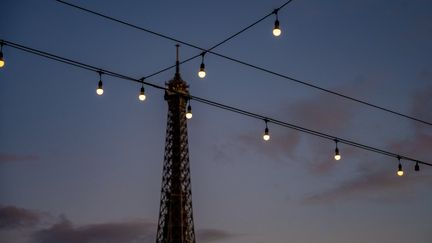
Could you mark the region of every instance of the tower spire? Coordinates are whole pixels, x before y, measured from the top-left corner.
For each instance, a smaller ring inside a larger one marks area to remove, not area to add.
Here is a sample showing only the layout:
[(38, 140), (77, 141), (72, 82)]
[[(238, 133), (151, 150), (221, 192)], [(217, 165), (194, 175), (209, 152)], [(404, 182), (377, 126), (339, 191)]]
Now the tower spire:
[(179, 69), (179, 49), (180, 45), (178, 44), (176, 44), (176, 75), (179, 75), (180, 74)]

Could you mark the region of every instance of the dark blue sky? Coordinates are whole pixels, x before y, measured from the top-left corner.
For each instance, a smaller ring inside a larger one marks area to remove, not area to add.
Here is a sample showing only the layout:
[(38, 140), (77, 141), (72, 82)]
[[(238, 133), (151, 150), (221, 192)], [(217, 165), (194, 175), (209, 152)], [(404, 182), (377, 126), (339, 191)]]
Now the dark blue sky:
[[(0, 240), (14, 243), (89, 242), (154, 242), (159, 205), (167, 110), (162, 91), (147, 87), (147, 99), (143, 104), (136, 99), (140, 86), (135, 83), (103, 76), (105, 94), (99, 98), (95, 92), (99, 76), (95, 73), (45, 59), (5, 46), (3, 51), (7, 64), (0, 72)], [(266, 144), (261, 138), (265, 122), (192, 102), (194, 117), (188, 123), (195, 228), (198, 242), (259, 243), (269, 242), (324, 243), (336, 242), (431, 243), (431, 168), (423, 167), (415, 174), (412, 163), (402, 161), (407, 176), (396, 177), (397, 160), (341, 145), (342, 161), (332, 160), (334, 143), (270, 124), (271, 140)], [(278, 13), (283, 34), (278, 39), (272, 36), (273, 16), (215, 50), (220, 53), (363, 100), (432, 122), (432, 2), (425, 0), (403, 1), (350, 0), (346, 1), (307, 1), (295, 0)], [(431, 162), (432, 127), (348, 101), (211, 55), (205, 55), (207, 76), (203, 81), (196, 76), (201, 60), (197, 59), (181, 66), (182, 77), (189, 83), (191, 94), (422, 160)], [(176, 43), (81, 12), (53, 1), (5, 0), (0, 3), (0, 38), (138, 78), (174, 64)], [(206, 48), (217, 43), (278, 7), (283, 1), (92, 1), (71, 2)], [(146, 80), (161, 85), (174, 76), (174, 69)], [(180, 51), (181, 60), (201, 52), (183, 45)]]

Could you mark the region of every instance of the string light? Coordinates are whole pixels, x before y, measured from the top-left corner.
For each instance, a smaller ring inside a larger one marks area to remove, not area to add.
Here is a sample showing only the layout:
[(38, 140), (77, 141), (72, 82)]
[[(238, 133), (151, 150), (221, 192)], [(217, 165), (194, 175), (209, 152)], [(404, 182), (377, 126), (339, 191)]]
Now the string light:
[(339, 140), (337, 139), (333, 140), (335, 141), (335, 146), (336, 144), (335, 151), (334, 159), (338, 161), (339, 159), (340, 161), (341, 157), (338, 147), (338, 144)]
[(278, 17), (278, 10), (275, 10), (274, 13), (276, 15), (276, 19), (274, 25), (273, 31), (273, 35), (277, 37), (281, 35), (281, 31), (279, 22)]
[(0, 68), (3, 68), (5, 64), (5, 63), (2, 50), (3, 48), (3, 41), (0, 45)]
[(418, 161), (416, 161), (415, 168), (414, 167), (415, 171), (419, 171), (420, 169)]
[(102, 72), (100, 71), (98, 71), (99, 77), (98, 87), (96, 91), (96, 92), (99, 96), (103, 94), (104, 93), (102, 79), (101, 80), (102, 74)]
[(189, 98), (188, 105), (186, 114), (186, 118), (188, 119), (191, 119), (193, 115), (192, 116), (192, 111), (190, 103), (190, 99)]
[[(7, 41), (2, 41), (3, 44), (35, 55), (43, 57), (79, 68), (99, 73), (100, 77), (99, 88), (103, 91), (102, 87), (101, 74), (109, 75), (109, 76), (130, 81), (137, 82), (150, 86), (154, 88), (166, 91), (166, 87), (162, 87), (162, 86), (143, 81), (143, 79), (137, 79), (122, 74), (107, 70), (103, 70), (97, 67), (80, 62), (79, 62), (35, 49)], [(264, 117), (258, 114), (254, 113), (234, 107), (195, 96), (189, 96), (199, 102), (215, 107), (257, 119), (266, 120), (266, 130), (264, 134), (269, 136), (263, 136), (263, 139), (267, 138), (270, 139), (268, 132), (267, 122), (271, 122), (277, 125), (326, 139), (334, 140), (335, 136), (296, 125), (281, 121), (276, 119)], [(352, 141), (340, 138), (338, 142), (361, 149), (380, 154), (391, 157), (397, 157), (398, 155), (394, 153)], [(404, 156), (403, 158), (410, 161), (429, 166), (432, 166), (432, 164), (412, 158)]]
[(204, 52), (200, 55), (202, 56), (202, 60), (198, 74), (198, 75), (200, 78), (204, 78), (206, 75), (205, 69), (204, 58), (205, 52)]
[[(209, 53), (240, 64), (256, 69), (269, 74), (273, 75), (316, 89), (323, 91), (327, 93), (365, 105), (375, 109), (378, 109), (385, 112), (418, 122), (432, 126), (432, 122), (430, 122), (389, 109), (361, 100), (315, 85), (311, 83), (300, 80), (259, 66), (248, 63), (244, 61), (223, 55), (212, 50), (251, 28), (273, 14), (277, 11), (281, 10), (290, 3), (293, 1), (291, 0), (287, 1), (279, 7), (255, 22), (234, 34), (208, 49), (203, 48), (160, 33), (120, 20), (86, 8), (59, 0), (56, 1), (82, 11), (101, 17), (108, 20), (113, 21), (132, 28), (172, 41), (200, 50), (205, 50)], [(147, 78), (166, 71), (176, 66), (172, 66), (168, 67), (147, 76)], [(199, 56), (199, 54), (181, 62), (181, 64), (188, 62)], [(7, 43), (11, 45), (11, 42)]]
[(263, 140), (268, 141), (270, 138), (268, 126), (267, 127), (268, 120), (266, 120), (268, 119), (264, 120), (265, 122), (265, 126), (266, 124), (265, 130), (263, 136)]
[(403, 172), (401, 161), (400, 162), (401, 157), (399, 156), (397, 157), (399, 162), (398, 167), (397, 175), (399, 176), (403, 176), (404, 174), (404, 170)]

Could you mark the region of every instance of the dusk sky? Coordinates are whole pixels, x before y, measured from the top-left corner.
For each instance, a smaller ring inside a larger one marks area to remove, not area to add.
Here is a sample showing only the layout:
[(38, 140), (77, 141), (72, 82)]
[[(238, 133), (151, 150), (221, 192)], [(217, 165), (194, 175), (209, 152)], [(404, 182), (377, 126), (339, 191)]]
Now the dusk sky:
[[(3, 51), (6, 64), (0, 71), (0, 241), (11, 243), (155, 243), (159, 208), (168, 106), (161, 90), (146, 86), (146, 102), (137, 100), (140, 84), (103, 75), (104, 95), (98, 96), (95, 91), (99, 80), (98, 74), (4, 46)], [(271, 141), (262, 141), (265, 122), (192, 101), (193, 116), (188, 125), (194, 221), (197, 243), (312, 243), (359, 243), (368, 242), (391, 243), (432, 243), (432, 167), (423, 166), (416, 173), (412, 162), (402, 160), (405, 176), (396, 176), (398, 161), (393, 158), (340, 144), (342, 160), (334, 161), (334, 142), (269, 123)], [(432, 0), (295, 0), (278, 12), (282, 35), (277, 38), (271, 35), (275, 17), (271, 16), (213, 51), (432, 123)], [(426, 162), (432, 163), (432, 126), (359, 104), (207, 53), (205, 57), (207, 76), (201, 80), (197, 75), (201, 59), (197, 58), (180, 66), (181, 77), (189, 84), (190, 94)], [(136, 78), (152, 74), (175, 63), (175, 42), (86, 13), (52, 0), (1, 0), (0, 5), (0, 39), (13, 42)], [(138, 1), (69, 0), (73, 3), (204, 48), (209, 48), (269, 13), (285, 2), (281, 0), (253, 1)], [(162, 86), (175, 75), (172, 69), (145, 80)], [(181, 44), (179, 59), (183, 60), (202, 52)]]

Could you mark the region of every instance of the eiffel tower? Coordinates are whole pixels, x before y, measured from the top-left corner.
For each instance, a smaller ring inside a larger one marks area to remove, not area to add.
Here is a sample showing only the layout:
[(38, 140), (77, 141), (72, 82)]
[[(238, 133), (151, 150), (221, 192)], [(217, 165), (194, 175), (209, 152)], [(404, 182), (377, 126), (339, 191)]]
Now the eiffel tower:
[(161, 194), (159, 217), (156, 243), (195, 243), (195, 237), (192, 207), (192, 200), (190, 176), (186, 111), (186, 106), (189, 96), (188, 85), (181, 77), (179, 71), (179, 45), (176, 45), (177, 50), (176, 67), (176, 72), (174, 78), (166, 83), (165, 99), (168, 103), (168, 112), (165, 147)]

